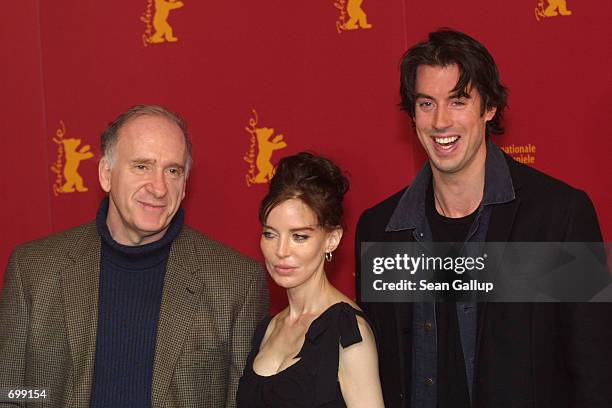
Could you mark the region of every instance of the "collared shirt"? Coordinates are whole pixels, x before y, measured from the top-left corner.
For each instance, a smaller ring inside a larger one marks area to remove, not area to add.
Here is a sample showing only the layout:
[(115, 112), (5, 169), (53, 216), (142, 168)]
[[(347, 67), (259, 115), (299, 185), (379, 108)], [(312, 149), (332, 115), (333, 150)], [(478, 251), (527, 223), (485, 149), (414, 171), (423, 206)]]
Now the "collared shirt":
[[(411, 398), (411, 406), (421, 408), (437, 408), (437, 339), (436, 310), (435, 303), (414, 303), (413, 308), (413, 323), (412, 330), (413, 342)], [(466, 242), (485, 242), (493, 205), (509, 202), (516, 198), (508, 166), (500, 149), (488, 141), (485, 168), (485, 182), (483, 198), (466, 238)], [(425, 206), (427, 190), (432, 178), (431, 168), (428, 161), (421, 169), (410, 186), (403, 194), (384, 231), (412, 230), (414, 239), (419, 242), (428, 242), (433, 240), (432, 233), (427, 219)], [(469, 392), (471, 400), (474, 371), (477, 319), (476, 302), (457, 302), (457, 314)]]

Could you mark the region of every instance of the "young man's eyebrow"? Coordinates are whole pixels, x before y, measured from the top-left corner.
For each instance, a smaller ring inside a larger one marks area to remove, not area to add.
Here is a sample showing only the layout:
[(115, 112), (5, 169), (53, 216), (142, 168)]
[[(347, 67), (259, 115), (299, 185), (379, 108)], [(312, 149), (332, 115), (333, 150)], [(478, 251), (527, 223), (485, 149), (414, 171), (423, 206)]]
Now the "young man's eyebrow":
[(462, 91), (457, 91), (450, 95), (451, 98), (462, 98), (471, 99), (471, 95), (464, 90), (460, 90)]
[(417, 93), (416, 92), (415, 99), (425, 98), (423, 99), (430, 99), (434, 100), (435, 98), (429, 95), (422, 93)]

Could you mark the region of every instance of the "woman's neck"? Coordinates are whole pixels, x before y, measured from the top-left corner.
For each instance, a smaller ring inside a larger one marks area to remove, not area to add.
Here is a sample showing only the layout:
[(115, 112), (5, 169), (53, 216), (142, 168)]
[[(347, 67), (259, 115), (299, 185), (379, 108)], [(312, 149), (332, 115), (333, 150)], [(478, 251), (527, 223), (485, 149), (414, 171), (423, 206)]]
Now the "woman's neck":
[(321, 313), (331, 305), (334, 301), (334, 296), (335, 290), (328, 280), (324, 271), (317, 272), (310, 280), (298, 286), (287, 290), (288, 303), (289, 303), (287, 317), (291, 320), (298, 320), (301, 316), (308, 315), (317, 315)]

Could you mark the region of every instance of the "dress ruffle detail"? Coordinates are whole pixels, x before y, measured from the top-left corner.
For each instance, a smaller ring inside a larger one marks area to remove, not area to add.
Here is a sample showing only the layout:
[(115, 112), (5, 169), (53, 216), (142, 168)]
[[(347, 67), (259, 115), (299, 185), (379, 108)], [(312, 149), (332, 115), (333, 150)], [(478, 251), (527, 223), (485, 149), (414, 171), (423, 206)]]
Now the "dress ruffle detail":
[(351, 307), (348, 303), (340, 302), (331, 306), (312, 322), (305, 335), (303, 346), (295, 358), (301, 359), (287, 368), (271, 376), (258, 376), (252, 368), (253, 362), (259, 351), (260, 346), (271, 319), (270, 317), (263, 319), (257, 327), (253, 340), (252, 349), (247, 361), (247, 366), (241, 379), (237, 397), (238, 407), (243, 408), (284, 407), (299, 408), (335, 408), (346, 407), (338, 379), (338, 372), (340, 347), (345, 348), (362, 341), (356, 316), (366, 317), (362, 312)]
[(345, 348), (362, 341), (356, 317), (356, 310), (344, 301), (333, 305), (313, 321), (306, 335), (304, 347), (296, 357), (308, 359), (317, 359), (319, 363), (311, 366), (315, 380), (315, 400), (316, 406), (323, 406), (329, 402), (337, 399), (339, 352), (338, 344)]

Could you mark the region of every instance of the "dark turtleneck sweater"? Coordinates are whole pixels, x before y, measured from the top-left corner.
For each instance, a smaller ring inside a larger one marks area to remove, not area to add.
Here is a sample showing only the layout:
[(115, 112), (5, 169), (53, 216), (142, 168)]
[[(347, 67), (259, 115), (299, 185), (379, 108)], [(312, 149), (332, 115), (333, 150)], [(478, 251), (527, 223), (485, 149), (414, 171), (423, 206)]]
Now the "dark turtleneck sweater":
[(108, 198), (101, 203), (96, 219), (97, 228), (101, 238), (101, 258), (99, 284), (98, 321), (95, 362), (90, 407), (150, 407), (156, 339), (165, 272), (172, 242), (180, 232), (184, 219), (182, 208), (177, 212), (164, 236), (157, 241), (148, 244), (136, 246), (128, 246), (117, 243), (111, 236), (106, 223), (108, 208)]

